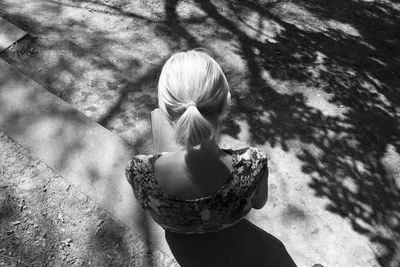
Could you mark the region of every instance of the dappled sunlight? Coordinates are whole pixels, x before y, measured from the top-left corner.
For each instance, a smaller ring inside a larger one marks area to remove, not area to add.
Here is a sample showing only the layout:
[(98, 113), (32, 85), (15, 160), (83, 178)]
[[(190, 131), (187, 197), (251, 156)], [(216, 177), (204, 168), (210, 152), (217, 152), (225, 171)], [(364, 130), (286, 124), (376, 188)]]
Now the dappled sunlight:
[[(335, 105), (330, 101), (334, 94), (328, 93), (323, 89), (312, 87), (310, 85), (294, 82), (283, 80), (273, 79), (267, 71), (263, 71), (262, 76), (267, 84), (275, 91), (280, 94), (285, 95), (292, 95), (301, 93), (305, 98), (305, 104), (308, 106), (320, 111), (324, 116), (331, 117), (344, 117), (347, 109), (342, 105)], [(298, 116), (297, 120), (298, 119), (302, 119), (302, 114), (293, 114), (294, 117)]]
[[(383, 165), (388, 176), (395, 180), (394, 181), (398, 189), (400, 189), (400, 164), (397, 163), (400, 161), (400, 157), (399, 153), (393, 145), (388, 145), (383, 156), (380, 161)], [(400, 221), (400, 216), (398, 218)]]
[[(377, 259), (382, 264), (391, 264), (400, 258), (399, 229), (398, 224), (400, 208), (398, 200), (400, 135), (400, 35), (400, 10), (397, 3), (392, 1), (337, 1), (319, 0), (289, 2), (285, 1), (212, 1), (208, 0), (188, 1), (122, 1), (117, 4), (106, 1), (44, 1), (34, 5), (28, 1), (8, 1), (1, 4), (10, 21), (21, 21), (21, 28), (39, 36), (36, 46), (38, 52), (19, 57), (2, 55), (8, 60), (52, 92), (134, 145), (140, 153), (151, 151), (149, 112), (157, 106), (156, 92), (157, 81), (163, 62), (174, 52), (200, 47), (206, 48), (221, 64), (230, 82), (232, 93), (232, 104), (230, 112), (222, 127), (224, 147), (236, 147), (241, 142), (265, 148), (271, 156), (271, 169), (276, 190), (286, 187), (280, 183), (294, 182), (286, 185), (288, 191), (279, 193), (272, 205), (287, 205), (284, 195), (305, 193), (317, 196), (312, 200), (328, 209), (319, 214), (306, 208), (313, 204), (300, 199), (291, 200), (305, 203), (285, 211), (290, 218), (306, 209), (305, 213), (332, 219), (340, 225), (339, 219), (345, 218), (361, 238), (369, 239)], [(318, 225), (319, 231), (331, 231), (327, 225)], [(314, 229), (305, 230), (304, 240), (313, 233)], [(335, 244), (343, 241), (332, 239), (332, 251)], [(339, 226), (333, 226), (335, 231), (340, 231)], [(365, 246), (359, 251), (371, 249)], [(346, 228), (350, 238), (350, 228)]]
[[(52, 195), (46, 194), (48, 185), (54, 183), (55, 178), (53, 173), (43, 187), (35, 178), (39, 179), (42, 175), (39, 170), (33, 169), (41, 175), (29, 176), (30, 181), (22, 177), (17, 185), (9, 188), (13, 190), (32, 191), (34, 197), (41, 191), (43, 199), (54, 199), (54, 195), (65, 193), (73, 185), (83, 192), (72, 195), (84, 198), (83, 202), (88, 203), (88, 196), (102, 207), (114, 216), (127, 225), (134, 225), (135, 229), (140, 230), (141, 235), (146, 235), (146, 229), (131, 219), (140, 208), (134, 199), (131, 187), (124, 177), (124, 171), (134, 149), (127, 145), (124, 141), (82, 114), (25, 76), (17, 72), (1, 59), (1, 67), (0, 122), (1, 128), (6, 130), (7, 134), (29, 149), (29, 155), (38, 158), (59, 174), (69, 183), (69, 187), (59, 188)], [(75, 209), (80, 209), (76, 202), (67, 209), (63, 206), (49, 208), (45, 201), (39, 199), (40, 210), (34, 209), (31, 205), (29, 212), (33, 211), (32, 216), (46, 218), (48, 212), (68, 212)], [(160, 252), (153, 247), (146, 246), (150, 236), (146, 236), (146, 242), (141, 238), (133, 249), (144, 249), (145, 258), (153, 260), (153, 256)], [(66, 231), (61, 224), (47, 225), (47, 221), (42, 227), (46, 231), (51, 231), (49, 235), (50, 241), (58, 243), (53, 249), (58, 247), (59, 236), (56, 231)], [(88, 231), (84, 232), (80, 238), (88, 238), (93, 241), (101, 239), (103, 233)], [(96, 252), (104, 252), (104, 247), (101, 249), (93, 242), (88, 245), (95, 247)], [(120, 246), (117, 251), (125, 253), (123, 241), (117, 241)], [(33, 167), (26, 163), (22, 164), (24, 169)], [(109, 240), (116, 240), (106, 234), (104, 238)], [(116, 231), (115, 226), (110, 228), (111, 232)], [(68, 226), (67, 232), (75, 228)], [(83, 218), (77, 218), (79, 225)], [(74, 241), (75, 245), (79, 244), (79, 239)], [(48, 259), (39, 258), (42, 263)], [(69, 236), (77, 237), (68, 232)], [(73, 220), (73, 226), (78, 225)], [(86, 248), (87, 244), (79, 246)], [(16, 154), (20, 155), (20, 148)], [(152, 264), (145, 263), (146, 267)], [(53, 213), (50, 218), (55, 218)], [(121, 239), (123, 234), (119, 232)], [(69, 198), (65, 200), (71, 202)]]
[[(21, 68), (35, 80), (70, 104), (82, 111), (86, 115), (106, 125), (110, 112), (116, 112), (118, 106), (120, 116), (113, 116), (110, 127), (131, 143), (139, 139), (135, 133), (134, 129), (128, 129), (126, 125), (136, 125), (138, 116), (143, 119), (143, 113), (147, 114), (156, 104), (155, 96), (156, 82), (160, 67), (165, 57), (171, 54), (168, 46), (156, 33), (153, 28), (152, 21), (157, 24), (163, 22), (163, 8), (159, 9), (159, 5), (154, 5), (160, 15), (148, 14), (150, 19), (145, 19), (145, 13), (151, 10), (148, 5), (134, 9), (144, 14), (131, 14), (128, 2), (117, 7), (97, 2), (43, 1), (38, 4), (25, 6), (21, 3), (17, 3), (19, 10), (14, 10), (15, 3), (3, 3), (12, 9), (14, 18), (25, 16), (25, 20), (33, 19), (40, 26), (41, 36), (34, 49), (39, 50), (33, 59), (29, 57), (15, 58), (11, 55), (9, 60)], [(137, 101), (136, 95), (132, 95), (131, 92), (144, 92), (153, 99), (146, 100), (151, 106), (143, 106), (143, 101)], [(148, 85), (139, 85), (131, 82), (143, 78)], [(133, 104), (134, 108), (122, 104), (123, 101)], [(152, 68), (156, 71), (146, 79)], [(145, 111), (139, 110), (138, 106), (145, 107)], [(128, 109), (120, 110), (121, 106)]]
[(305, 31), (314, 32), (325, 32), (329, 35), (329, 31), (338, 31), (342, 34), (347, 35), (354, 37), (362, 38), (358, 30), (352, 26), (352, 25), (335, 20), (324, 20), (316, 16), (305, 8), (300, 5), (294, 3), (288, 2), (279, 4), (274, 8), (273, 13), (278, 15), (286, 22), (294, 25), (301, 30)]
[[(392, 47), (394, 28), (387, 32), (389, 46), (385, 45), (384, 29), (367, 29), (371, 12), (381, 12), (373, 6), (360, 6), (357, 20), (353, 21), (351, 16), (337, 16), (343, 9), (328, 8), (317, 2), (313, 6), (288, 3), (279, 3), (271, 9), (265, 8), (253, 0), (245, 3), (233, 2), (237, 10), (247, 10), (252, 7), (254, 11), (275, 21), (283, 28), (273, 42), (267, 43), (261, 36), (251, 35), (240, 28), (232, 18), (223, 16), (228, 11), (222, 11), (219, 5), (198, 3), (223, 27), (231, 31), (238, 39), (242, 54), (248, 69), (248, 89), (233, 84), (235, 102), (232, 108), (234, 121), (239, 121), (239, 129), (232, 126), (224, 132), (238, 136), (244, 120), (248, 122), (248, 129), (255, 143), (282, 147), (284, 151), (291, 151), (301, 159), (296, 164), (288, 163), (278, 169), (283, 172), (286, 166), (301, 166), (301, 171), (314, 178), (308, 182), (319, 196), (328, 198), (326, 205), (330, 211), (349, 219), (355, 230), (369, 237), (376, 246), (385, 248), (374, 250), (380, 262), (390, 262), (398, 258), (399, 248), (396, 241), (399, 231), (386, 221), (397, 217), (389, 211), (400, 209), (389, 202), (398, 198), (398, 194), (391, 189), (394, 182), (383, 170), (379, 160), (383, 155), (388, 141), (399, 147), (398, 91), (399, 81), (395, 74), (396, 58), (400, 57), (400, 52)], [(292, 140), (298, 140), (304, 144), (312, 144), (320, 152), (313, 154), (301, 145), (293, 145)], [(391, 238), (379, 236), (382, 226), (393, 234)], [(372, 39), (372, 31), (382, 33), (381, 39)], [(372, 230), (363, 232), (360, 220)], [(358, 210), (357, 206), (369, 207), (362, 212)], [(386, 5), (385, 14), (392, 16), (393, 11), (389, 12)], [(363, 8), (375, 10), (366, 13), (362, 13)], [(351, 2), (352, 9), (357, 9), (355, 2)], [(330, 5), (345, 6), (344, 2)], [(394, 16), (385, 21), (395, 20)], [(391, 22), (387, 27), (395, 27)], [(380, 207), (375, 206), (378, 200)]]
[(282, 19), (284, 21), (295, 26), (296, 27), (301, 30), (313, 32), (319, 32), (326, 31), (326, 25), (320, 20), (312, 13), (300, 5), (290, 2), (283, 2), (278, 4), (273, 8), (273, 13), (279, 15)]
[(326, 21), (327, 26), (332, 30), (336, 30), (348, 35), (355, 37), (359, 37), (362, 38), (362, 37), (359, 32), (355, 28), (348, 24), (342, 23), (338, 21), (333, 20), (330, 20)]

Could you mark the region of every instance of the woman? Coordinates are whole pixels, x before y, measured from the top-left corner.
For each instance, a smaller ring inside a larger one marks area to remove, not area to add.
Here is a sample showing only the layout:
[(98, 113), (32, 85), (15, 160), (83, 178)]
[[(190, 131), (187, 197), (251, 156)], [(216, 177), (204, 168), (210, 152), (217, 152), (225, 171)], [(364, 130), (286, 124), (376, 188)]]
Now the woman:
[(230, 100), (229, 87), (225, 76), (217, 62), (205, 53), (198, 51), (189, 51), (175, 54), (165, 63), (159, 79), (158, 90), (159, 107), (168, 117), (175, 131), (176, 142), (179, 147), (176, 151), (136, 156), (131, 160), (126, 170), (126, 176), (133, 188), (135, 196), (144, 209), (148, 211), (155, 221), (167, 231), (186, 234), (214, 232), (236, 224), (253, 208), (260, 209), (265, 205), (267, 198), (267, 180), (268, 176), (266, 155), (258, 149), (253, 147), (237, 150), (221, 149), (218, 144), (221, 117), (228, 111)]

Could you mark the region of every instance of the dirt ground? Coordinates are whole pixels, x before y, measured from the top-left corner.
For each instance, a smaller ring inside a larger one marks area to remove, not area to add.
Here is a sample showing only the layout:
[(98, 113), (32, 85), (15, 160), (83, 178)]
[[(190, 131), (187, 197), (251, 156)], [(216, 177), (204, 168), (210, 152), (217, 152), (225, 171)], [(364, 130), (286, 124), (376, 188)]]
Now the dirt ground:
[[(368, 238), (374, 246), (377, 261), (383, 266), (396, 266), (400, 258), (400, 206), (399, 201), (400, 175), (398, 154), (400, 150), (400, 4), (395, 0), (281, 1), (214, 1), (206, 0), (198, 1), (90, 0), (86, 1), (50, 0), (2, 0), (0, 4), (0, 15), (30, 34), (0, 55), (5, 60), (67, 102), (123, 138), (143, 153), (151, 152), (149, 113), (157, 105), (156, 94), (157, 78), (164, 61), (174, 52), (203, 46), (221, 63), (232, 88), (233, 103), (231, 113), (223, 128), (226, 137), (260, 147), (279, 148), (294, 155), (297, 161), (283, 168), (297, 168), (310, 179), (309, 186), (315, 195), (328, 201), (326, 209), (348, 221), (356, 232)], [(62, 180), (42, 166), (49, 174), (37, 174), (38, 167), (17, 144), (3, 135), (1, 141), (6, 150), (1, 150), (1, 209), (11, 211), (1, 222), (2, 255), (0, 259), (6, 264), (16, 264), (15, 259), (40, 265), (53, 263), (69, 265), (68, 261), (91, 263), (95, 265), (119, 265), (134, 264), (128, 260), (137, 255), (128, 245), (135, 237), (126, 237), (122, 226), (115, 223), (91, 201), (75, 199), (63, 186)], [(25, 177), (39, 177), (36, 192), (22, 203), (30, 182), (22, 181)], [(29, 212), (37, 214), (35, 209), (45, 212), (48, 217), (30, 219)], [(116, 250), (108, 242), (104, 248), (102, 239), (114, 241), (125, 249)], [(24, 250), (32, 247), (25, 242), (37, 242), (38, 250), (34, 253)], [(53, 203), (63, 204), (62, 208), (51, 210)], [(80, 254), (95, 243), (96, 249)], [(48, 183), (57, 188), (52, 195)], [(68, 222), (65, 228), (61, 227), (63, 219)], [(78, 219), (87, 218), (82, 226)], [(150, 261), (145, 257), (136, 262)], [(13, 160), (20, 153), (22, 158)]]
[(34, 158), (24, 148), (0, 131), (0, 171), (2, 179), (0, 179), (0, 266), (154, 266), (174, 266), (174, 260), (168, 257), (162, 252), (150, 246), (134, 233), (118, 222), (109, 214), (86, 196), (67, 183), (62, 178), (40, 161)]

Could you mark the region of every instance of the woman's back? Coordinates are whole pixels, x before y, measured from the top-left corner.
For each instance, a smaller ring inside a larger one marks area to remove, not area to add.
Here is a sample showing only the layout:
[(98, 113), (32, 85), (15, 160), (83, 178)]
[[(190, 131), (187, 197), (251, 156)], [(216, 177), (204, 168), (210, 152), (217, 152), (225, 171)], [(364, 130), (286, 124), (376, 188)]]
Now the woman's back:
[[(196, 51), (176, 53), (168, 59), (161, 72), (158, 84), (158, 102), (160, 110), (165, 114), (173, 129), (173, 136), (177, 146), (175, 152), (134, 156), (127, 169), (127, 177), (132, 186), (136, 197), (141, 204), (162, 227), (169, 231), (183, 233), (200, 233), (220, 230), (234, 224), (243, 218), (253, 208), (260, 208), (266, 203), (267, 185), (266, 173), (267, 167), (266, 157), (259, 149), (251, 148), (239, 150), (224, 150), (219, 148), (220, 122), (229, 109), (231, 95), (226, 77), (218, 63), (207, 54)], [(159, 131), (159, 134), (167, 136), (165, 132)]]
[(135, 156), (130, 162), (126, 171), (126, 175), (133, 188), (136, 197), (144, 209), (148, 211), (155, 221), (161, 225), (164, 229), (172, 232), (183, 233), (200, 233), (216, 231), (223, 229), (236, 223), (242, 219), (252, 208), (259, 189), (265, 181), (264, 177), (267, 170), (267, 159), (264, 153), (253, 147), (239, 150), (224, 150), (224, 152), (231, 155), (232, 163), (232, 167), (229, 171), (228, 179), (219, 189), (208, 194), (204, 193), (199, 197), (193, 198), (191, 194), (189, 198), (183, 198), (170, 195), (170, 193), (162, 186), (155, 177), (155, 164), (162, 154), (144, 155)]
[(223, 185), (227, 183), (230, 177), (230, 172), (232, 168), (232, 156), (222, 150), (217, 151), (217, 154), (205, 149), (194, 149), (187, 151), (183, 149), (166, 154), (157, 159), (154, 166), (155, 178), (162, 188), (170, 195), (178, 198), (187, 199), (193, 199), (203, 197), (209, 195), (218, 191)]

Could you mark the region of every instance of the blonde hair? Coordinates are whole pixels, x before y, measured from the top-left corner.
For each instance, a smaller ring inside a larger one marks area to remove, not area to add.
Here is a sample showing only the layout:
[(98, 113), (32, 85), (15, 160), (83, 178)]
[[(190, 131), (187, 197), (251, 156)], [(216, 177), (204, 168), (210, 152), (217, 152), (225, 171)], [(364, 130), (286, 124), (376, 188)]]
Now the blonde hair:
[(218, 118), (227, 111), (229, 105), (230, 97), (229, 86), (226, 78), (221, 68), (215, 60), (206, 53), (194, 50), (186, 52), (182, 52), (175, 54), (168, 59), (164, 66), (160, 75), (158, 86), (158, 96), (159, 106), (162, 111), (167, 114), (175, 129), (176, 142), (188, 148), (201, 144), (204, 141), (217, 138)]

